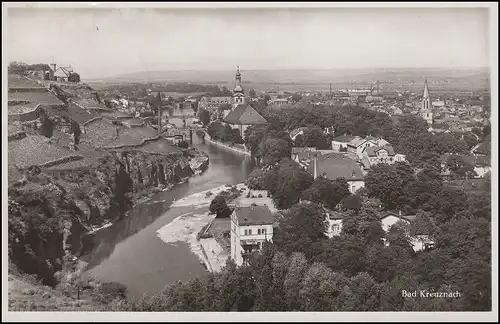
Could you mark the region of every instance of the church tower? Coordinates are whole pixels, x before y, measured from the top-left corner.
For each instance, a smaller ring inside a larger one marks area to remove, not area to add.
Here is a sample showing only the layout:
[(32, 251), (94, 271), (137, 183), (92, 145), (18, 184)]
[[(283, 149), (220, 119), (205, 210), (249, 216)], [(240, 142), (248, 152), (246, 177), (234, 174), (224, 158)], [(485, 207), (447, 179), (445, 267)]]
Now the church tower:
[(241, 104), (245, 104), (245, 98), (244, 91), (241, 85), (241, 74), (238, 65), (235, 80), (235, 87), (233, 90), (233, 109), (239, 105)]
[(423, 96), (421, 108), (421, 115), (423, 119), (427, 121), (428, 124), (432, 125), (433, 123), (432, 103), (431, 100), (428, 87), (427, 79), (425, 79)]

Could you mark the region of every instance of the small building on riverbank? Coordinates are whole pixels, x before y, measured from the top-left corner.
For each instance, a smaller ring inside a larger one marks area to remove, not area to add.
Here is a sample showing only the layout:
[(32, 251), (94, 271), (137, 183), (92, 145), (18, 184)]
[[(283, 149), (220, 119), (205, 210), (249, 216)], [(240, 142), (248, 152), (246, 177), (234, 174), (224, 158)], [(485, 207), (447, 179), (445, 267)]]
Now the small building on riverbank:
[(231, 216), (231, 257), (235, 262), (239, 266), (244, 264), (252, 252), (261, 250), (264, 242), (268, 241), (272, 242), (273, 232), (273, 226), (274, 220), (270, 210), (266, 205), (262, 206), (254, 205), (244, 207), (236, 207)]

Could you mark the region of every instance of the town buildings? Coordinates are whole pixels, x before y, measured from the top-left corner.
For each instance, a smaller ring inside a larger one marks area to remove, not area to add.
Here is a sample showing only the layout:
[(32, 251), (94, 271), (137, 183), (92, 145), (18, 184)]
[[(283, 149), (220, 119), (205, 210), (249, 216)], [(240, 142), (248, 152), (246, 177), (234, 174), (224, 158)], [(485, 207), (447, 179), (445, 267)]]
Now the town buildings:
[(236, 207), (231, 216), (231, 231), (230, 235), (231, 239), (231, 257), (237, 265), (241, 265), (245, 263), (250, 255), (251, 252), (261, 250), (263, 243), (267, 241), (272, 242), (273, 232), (273, 227), (274, 219), (267, 205), (261, 206), (253, 205), (245, 207)]
[[(395, 211), (382, 211), (377, 213), (378, 220), (382, 228), (385, 232), (389, 232), (390, 228), (396, 224), (400, 224), (406, 227), (410, 226), (416, 219), (416, 215), (403, 215), (401, 211), (393, 212)], [(326, 214), (328, 226), (326, 234), (329, 237), (337, 236), (341, 235), (343, 224), (343, 220), (344, 214), (337, 211), (330, 210), (326, 210)], [(416, 252), (424, 250), (433, 247), (434, 243), (429, 237), (428, 233), (417, 233), (412, 236), (406, 231), (413, 249)], [(385, 245), (390, 243), (384, 238)]]

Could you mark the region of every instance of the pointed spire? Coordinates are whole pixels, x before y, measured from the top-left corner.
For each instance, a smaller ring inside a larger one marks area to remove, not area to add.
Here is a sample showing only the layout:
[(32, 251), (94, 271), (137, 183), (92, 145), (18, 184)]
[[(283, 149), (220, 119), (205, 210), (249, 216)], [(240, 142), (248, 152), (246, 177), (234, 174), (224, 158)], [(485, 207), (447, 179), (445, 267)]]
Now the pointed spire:
[(424, 84), (424, 89), (423, 98), (426, 99), (430, 97), (429, 92), (427, 80), (426, 78)]

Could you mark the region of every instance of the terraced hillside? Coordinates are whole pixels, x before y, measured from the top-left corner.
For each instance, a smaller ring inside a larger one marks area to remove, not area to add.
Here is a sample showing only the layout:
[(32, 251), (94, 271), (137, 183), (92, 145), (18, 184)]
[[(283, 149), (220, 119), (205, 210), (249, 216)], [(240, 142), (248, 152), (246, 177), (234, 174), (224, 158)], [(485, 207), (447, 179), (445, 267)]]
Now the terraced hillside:
[[(135, 200), (154, 190), (166, 188), (198, 172), (191, 167), (206, 167), (206, 163), (199, 163), (205, 157), (191, 150), (189, 154), (158, 136), (154, 129), (132, 122), (134, 127), (119, 121), (134, 117), (121, 114), (119, 120), (110, 116), (91, 87), (84, 85), (63, 85), (49, 82), (46, 88), (36, 81), (16, 76), (11, 76), (13, 88), (9, 90), (9, 96), (19, 101), (26, 100), (22, 109), (9, 107), (8, 141), (9, 221), (9, 260), (21, 274), (36, 274), (45, 285), (53, 287), (62, 281), (56, 275), (67, 267), (67, 263), (79, 255), (83, 238), (95, 228), (124, 217)], [(30, 289), (18, 276), (10, 281), (14, 287)], [(11, 304), (13, 309), (21, 310), (31, 306), (23, 302)], [(43, 294), (23, 295), (22, 299), (38, 298), (48, 292), (44, 290)], [(75, 306), (73, 302), (65, 302), (69, 308)], [(30, 107), (36, 107), (36, 114), (29, 111)], [(47, 311), (50, 307), (38, 300)], [(194, 158), (196, 163), (189, 163)]]

